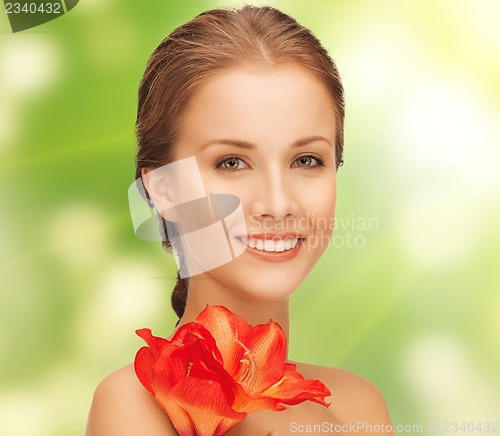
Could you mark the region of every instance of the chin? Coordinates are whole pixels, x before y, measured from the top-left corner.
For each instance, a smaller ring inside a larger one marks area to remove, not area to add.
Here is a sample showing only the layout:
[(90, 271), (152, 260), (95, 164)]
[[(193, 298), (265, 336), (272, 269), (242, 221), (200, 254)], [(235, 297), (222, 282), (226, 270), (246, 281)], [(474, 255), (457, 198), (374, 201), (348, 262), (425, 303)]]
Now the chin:
[[(275, 302), (289, 298), (297, 289), (307, 276), (306, 271), (295, 271), (295, 273), (290, 271), (277, 271), (261, 269), (252, 271), (251, 274), (242, 274), (237, 276), (236, 280), (230, 280), (225, 283), (228, 288), (233, 292), (237, 293), (248, 299), (263, 302)], [(224, 282), (224, 277), (220, 275), (219, 279)]]
[(265, 261), (248, 253), (244, 253), (232, 261), (204, 273), (205, 278), (213, 282), (212, 286), (207, 284), (213, 293), (216, 289), (220, 289), (223, 293), (228, 292), (232, 295), (257, 302), (275, 302), (289, 298), (299, 287), (309, 274), (325, 250), (318, 246), (310, 252), (305, 245), (296, 256), (289, 260), (275, 262)]
[(240, 292), (244, 294), (248, 298), (260, 302), (277, 302), (289, 298), (296, 290), (301, 283), (283, 283), (282, 281), (279, 283), (262, 282), (258, 281), (252, 281), (250, 288), (247, 283), (241, 283)]

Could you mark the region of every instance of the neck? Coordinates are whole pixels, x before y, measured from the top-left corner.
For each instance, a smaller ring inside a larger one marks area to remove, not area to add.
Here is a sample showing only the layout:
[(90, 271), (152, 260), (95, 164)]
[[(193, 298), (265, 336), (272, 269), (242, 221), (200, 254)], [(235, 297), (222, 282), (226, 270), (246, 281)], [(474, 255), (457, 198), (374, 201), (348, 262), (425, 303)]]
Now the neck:
[(183, 315), (178, 324), (177, 328), (189, 322), (195, 321), (197, 315), (208, 305), (221, 305), (245, 319), (250, 325), (254, 326), (260, 324), (268, 323), (271, 319), (279, 324), (285, 333), (288, 345), (289, 341), (289, 299), (287, 298), (273, 302), (256, 300), (244, 295), (238, 293), (231, 289), (227, 289), (212, 277), (208, 278), (203, 274), (190, 278), (188, 296), (185, 310)]

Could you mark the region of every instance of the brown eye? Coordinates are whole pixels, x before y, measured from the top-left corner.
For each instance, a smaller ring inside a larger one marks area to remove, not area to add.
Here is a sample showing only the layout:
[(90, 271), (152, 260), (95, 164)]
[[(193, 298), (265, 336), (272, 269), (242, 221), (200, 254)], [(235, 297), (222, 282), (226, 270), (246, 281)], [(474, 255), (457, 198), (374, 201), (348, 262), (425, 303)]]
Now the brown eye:
[(234, 171), (243, 169), (248, 167), (244, 160), (238, 157), (234, 156), (230, 157), (228, 157), (222, 160), (221, 160), (216, 164), (215, 169), (220, 170)]
[(312, 157), (308, 156), (303, 156), (297, 159), (298, 165), (303, 167), (307, 167), (311, 166), (312, 161)]
[(227, 169), (233, 170), (238, 168), (239, 166), (239, 160), (236, 158), (232, 158), (225, 160), (223, 163), (224, 167)]
[(320, 169), (325, 166), (324, 165), (324, 161), (318, 157), (314, 155), (304, 155), (299, 157), (293, 162), (292, 167), (297, 167), (307, 169)]

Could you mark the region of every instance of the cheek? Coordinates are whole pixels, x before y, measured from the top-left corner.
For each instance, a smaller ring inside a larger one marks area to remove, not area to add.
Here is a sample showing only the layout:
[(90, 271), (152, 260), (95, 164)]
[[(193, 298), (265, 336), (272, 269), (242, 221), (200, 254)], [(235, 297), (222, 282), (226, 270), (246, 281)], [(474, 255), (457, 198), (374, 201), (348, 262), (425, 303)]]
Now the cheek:
[(323, 224), (330, 224), (328, 221), (333, 219), (335, 215), (336, 201), (336, 183), (335, 178), (329, 177), (314, 184), (302, 184), (297, 200), (300, 205), (301, 209), (313, 222), (315, 220), (319, 222), (315, 223), (314, 227), (317, 227), (319, 223)]
[(331, 244), (335, 222), (336, 194), (335, 185), (331, 188), (316, 191), (309, 196), (307, 205), (308, 211), (307, 213), (310, 236), (306, 241), (305, 250), (310, 257), (312, 263), (309, 265), (314, 265), (328, 248)]
[(215, 177), (208, 175), (204, 175), (203, 178), (205, 189), (207, 193), (226, 194), (234, 195), (240, 199), (243, 209), (245, 213), (249, 212), (249, 206), (251, 205), (253, 198), (252, 196), (254, 191), (252, 188), (251, 180), (245, 181), (241, 179), (239, 180), (231, 180), (230, 175), (226, 178), (220, 177)]

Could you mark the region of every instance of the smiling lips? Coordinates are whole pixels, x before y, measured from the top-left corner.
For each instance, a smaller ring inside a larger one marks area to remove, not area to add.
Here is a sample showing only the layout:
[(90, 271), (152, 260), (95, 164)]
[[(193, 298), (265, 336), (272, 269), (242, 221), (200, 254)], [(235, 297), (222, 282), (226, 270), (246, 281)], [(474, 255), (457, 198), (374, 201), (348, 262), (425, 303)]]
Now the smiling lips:
[(260, 234), (249, 234), (251, 235), (237, 237), (237, 239), (247, 247), (247, 252), (263, 260), (272, 261), (283, 261), (292, 259), (297, 255), (302, 245), (301, 244), (305, 237), (296, 233), (275, 234), (267, 233)]

